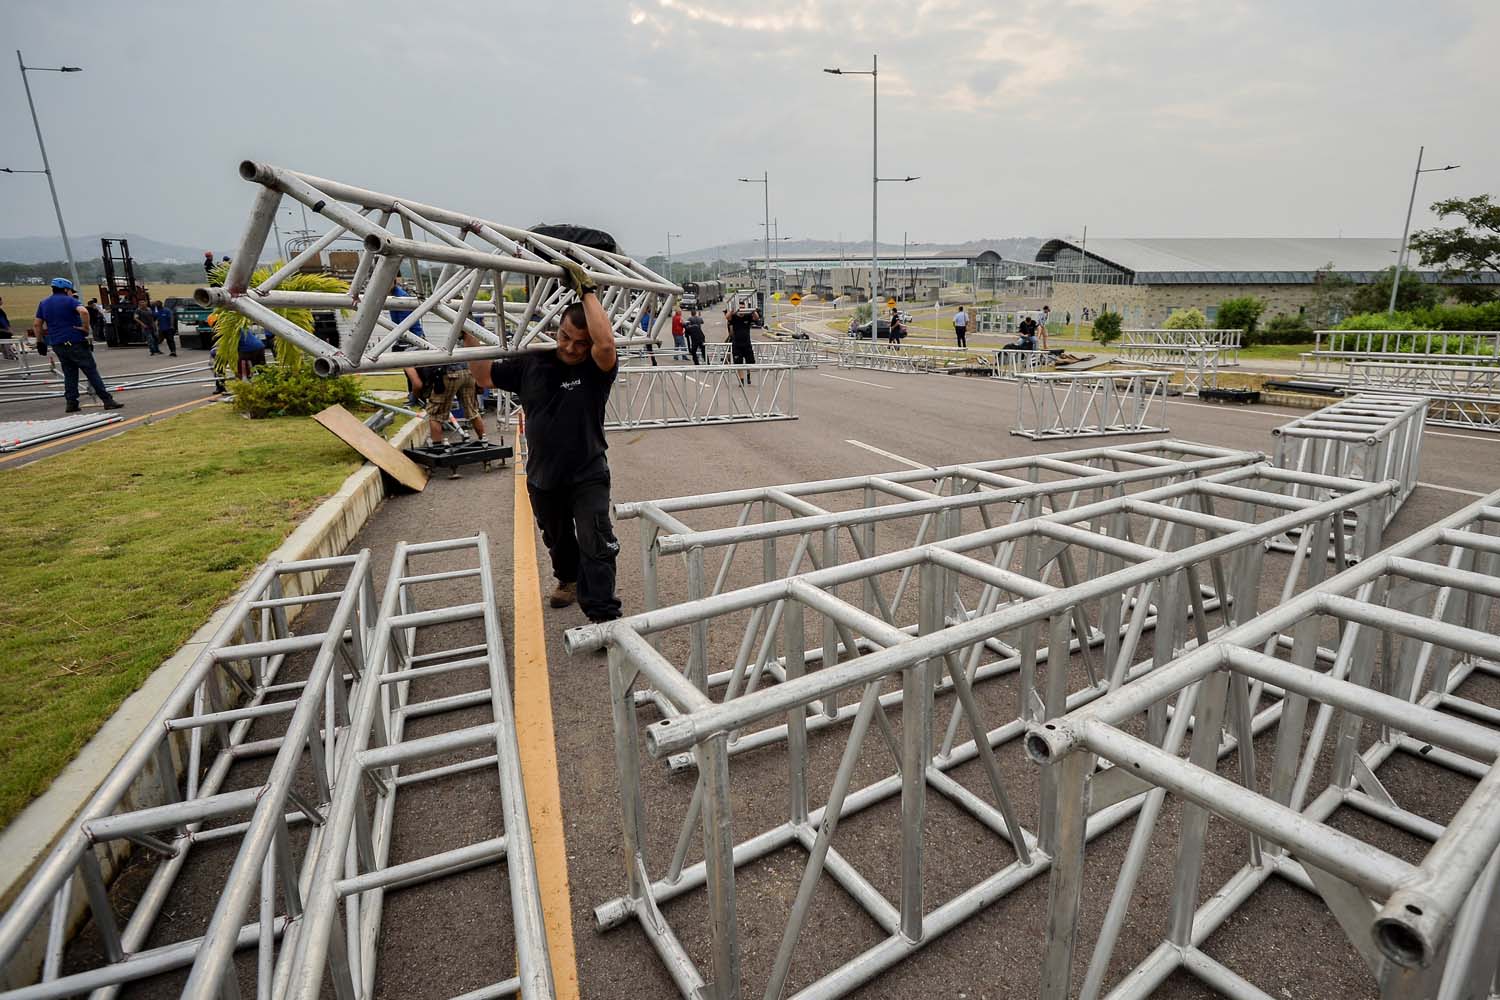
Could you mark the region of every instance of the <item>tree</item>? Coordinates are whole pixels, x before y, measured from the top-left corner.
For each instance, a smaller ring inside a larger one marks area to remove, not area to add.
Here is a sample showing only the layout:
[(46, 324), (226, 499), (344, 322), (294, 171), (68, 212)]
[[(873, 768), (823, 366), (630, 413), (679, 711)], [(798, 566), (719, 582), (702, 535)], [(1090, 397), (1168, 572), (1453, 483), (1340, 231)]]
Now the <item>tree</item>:
[[(1371, 284), (1358, 286), (1350, 297), (1350, 304), (1355, 312), (1383, 312), (1388, 309), (1395, 270), (1394, 265), (1387, 269)], [(1424, 281), (1417, 275), (1408, 270), (1403, 270), (1400, 279), (1400, 285), (1396, 301), (1396, 309), (1402, 312), (1434, 306), (1441, 297), (1437, 287)]]
[[(1432, 204), (1430, 209), (1442, 219), (1457, 215), (1464, 223), (1454, 228), (1437, 227), (1416, 232), (1410, 238), (1410, 247), (1426, 265), (1443, 268), (1448, 278), (1466, 277), (1473, 281), (1484, 271), (1500, 271), (1500, 203), (1495, 203), (1487, 193), (1466, 199), (1443, 199)], [(1452, 291), (1460, 301), (1479, 302), (1495, 298), (1495, 286), (1477, 285), (1460, 285)]]
[(1265, 302), (1253, 296), (1240, 296), (1219, 303), (1216, 321), (1217, 326), (1223, 329), (1238, 329), (1250, 334), (1254, 332), (1260, 317), (1265, 308)]
[[(208, 319), (215, 332), (214, 368), (217, 373), (233, 373), (238, 367), (240, 333), (253, 324), (244, 315), (228, 308), (221, 307), (215, 309)], [(278, 291), (347, 293), (348, 282), (326, 274), (299, 273), (288, 276), (277, 287)], [(305, 359), (304, 352), (282, 337), (276, 340), (275, 364), (289, 371), (300, 370)], [(273, 308), (276, 313), (309, 333), (313, 330), (313, 317), (310, 308)], [(283, 262), (278, 261), (255, 269), (248, 284), (253, 288), (266, 281), (275, 270), (279, 270)], [(228, 262), (216, 267), (214, 281), (222, 285), (228, 272)]]
[(1093, 322), (1093, 337), (1096, 342), (1106, 345), (1119, 337), (1122, 329), (1122, 317), (1120, 313), (1108, 311), (1098, 313)]
[(1207, 328), (1208, 324), (1207, 318), (1201, 310), (1194, 308), (1180, 310), (1176, 310), (1171, 314), (1163, 325), (1163, 329), (1192, 329), (1199, 330)]
[(1321, 328), (1341, 321), (1351, 312), (1351, 301), (1355, 286), (1353, 280), (1335, 271), (1331, 261), (1315, 273), (1313, 290), (1308, 307), (1308, 319)]

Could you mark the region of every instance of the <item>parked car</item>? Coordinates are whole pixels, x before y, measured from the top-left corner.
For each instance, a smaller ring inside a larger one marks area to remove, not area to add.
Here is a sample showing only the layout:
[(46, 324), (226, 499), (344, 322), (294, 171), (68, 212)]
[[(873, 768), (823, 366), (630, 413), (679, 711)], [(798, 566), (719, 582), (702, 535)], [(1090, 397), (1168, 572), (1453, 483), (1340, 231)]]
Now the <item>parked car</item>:
[[(867, 320), (865, 323), (851, 326), (850, 335), (855, 339), (870, 339), (870, 331), (871, 323)], [(891, 339), (891, 326), (888, 320), (876, 320), (876, 338), (881, 339)]]

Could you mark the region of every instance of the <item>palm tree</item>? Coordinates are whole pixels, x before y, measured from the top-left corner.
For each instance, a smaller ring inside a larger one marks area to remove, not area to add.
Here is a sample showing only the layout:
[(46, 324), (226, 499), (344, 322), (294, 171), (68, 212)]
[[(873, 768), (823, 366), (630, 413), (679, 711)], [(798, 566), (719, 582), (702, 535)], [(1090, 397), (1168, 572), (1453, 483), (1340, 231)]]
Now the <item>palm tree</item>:
[[(215, 371), (219, 374), (238, 371), (240, 334), (252, 323), (247, 317), (226, 307), (218, 307), (208, 319), (215, 332)], [(348, 281), (323, 273), (299, 273), (287, 277), (277, 286), (279, 291), (344, 293), (348, 291)], [(303, 351), (284, 338), (278, 338), (274, 357), (277, 365), (290, 370), (299, 370), (307, 357)], [(272, 310), (308, 333), (313, 331), (313, 312), (306, 308), (286, 308)], [(283, 265), (281, 261), (275, 261), (271, 265), (259, 267), (252, 274), (249, 285), (255, 288)], [(222, 263), (215, 271), (214, 281), (223, 284), (229, 264)]]

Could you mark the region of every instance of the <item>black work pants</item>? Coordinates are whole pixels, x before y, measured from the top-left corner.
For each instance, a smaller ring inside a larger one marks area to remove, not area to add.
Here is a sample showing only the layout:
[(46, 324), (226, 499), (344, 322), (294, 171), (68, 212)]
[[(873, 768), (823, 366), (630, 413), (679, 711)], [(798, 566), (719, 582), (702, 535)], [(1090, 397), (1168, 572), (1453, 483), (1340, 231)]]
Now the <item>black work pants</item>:
[(620, 617), (621, 604), (615, 592), (616, 560), (619, 548), (610, 519), (610, 480), (607, 468), (602, 476), (554, 489), (541, 489), (527, 483), (531, 504), (552, 562), (554, 574), (559, 584), (576, 583), (580, 607), (591, 621), (607, 621)]
[(64, 394), (68, 405), (75, 405), (79, 402), (78, 385), (79, 373), (83, 373), (96, 396), (102, 401), (112, 399), (98, 371), (92, 350), (83, 342), (70, 342), (51, 346), (61, 364), (64, 380)]
[(689, 349), (691, 353), (693, 363), (697, 365), (707, 364), (706, 353), (706, 345), (705, 338), (700, 335), (699, 336), (689, 335), (688, 340)]
[(966, 347), (966, 336), (967, 328), (964, 326), (955, 326), (955, 334), (958, 347), (962, 348)]

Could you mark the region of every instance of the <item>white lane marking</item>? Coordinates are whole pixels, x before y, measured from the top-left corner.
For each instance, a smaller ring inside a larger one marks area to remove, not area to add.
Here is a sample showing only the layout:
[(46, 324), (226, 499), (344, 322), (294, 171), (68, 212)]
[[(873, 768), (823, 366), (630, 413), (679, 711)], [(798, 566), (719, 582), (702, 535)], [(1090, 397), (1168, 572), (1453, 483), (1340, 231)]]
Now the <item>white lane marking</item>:
[(854, 439), (846, 439), (846, 443), (866, 450), (916, 469), (923, 470), (931, 468), (931, 466), (919, 463), (891, 452)]
[[(1424, 430), (1424, 435), (1429, 436), (1493, 443), (1500, 443), (1500, 435), (1490, 436), (1479, 436), (1430, 430)], [(1222, 405), (1197, 402), (1182, 399), (1174, 398), (1169, 401), (1169, 405), (1185, 405), (1224, 410), (1228, 408)], [(1246, 407), (1234, 412), (1247, 413), (1279, 419), (1286, 419), (1289, 414), (1272, 412), (1267, 410), (1253, 409)], [(1310, 413), (1315, 411), (1306, 411)]]
[(1490, 494), (1478, 491), (1447, 486), (1427, 482), (1419, 481), (1414, 485), (1421, 487), (1473, 497), (1482, 497), (1489, 496)]
[(1492, 443), (1500, 442), (1500, 435), (1494, 436), (1481, 436), (1461, 434), (1428, 430), (1424, 430), (1424, 435)]
[(892, 389), (892, 386), (839, 376), (824, 373), (820, 373), (823, 377), (875, 387), (885, 389)]

